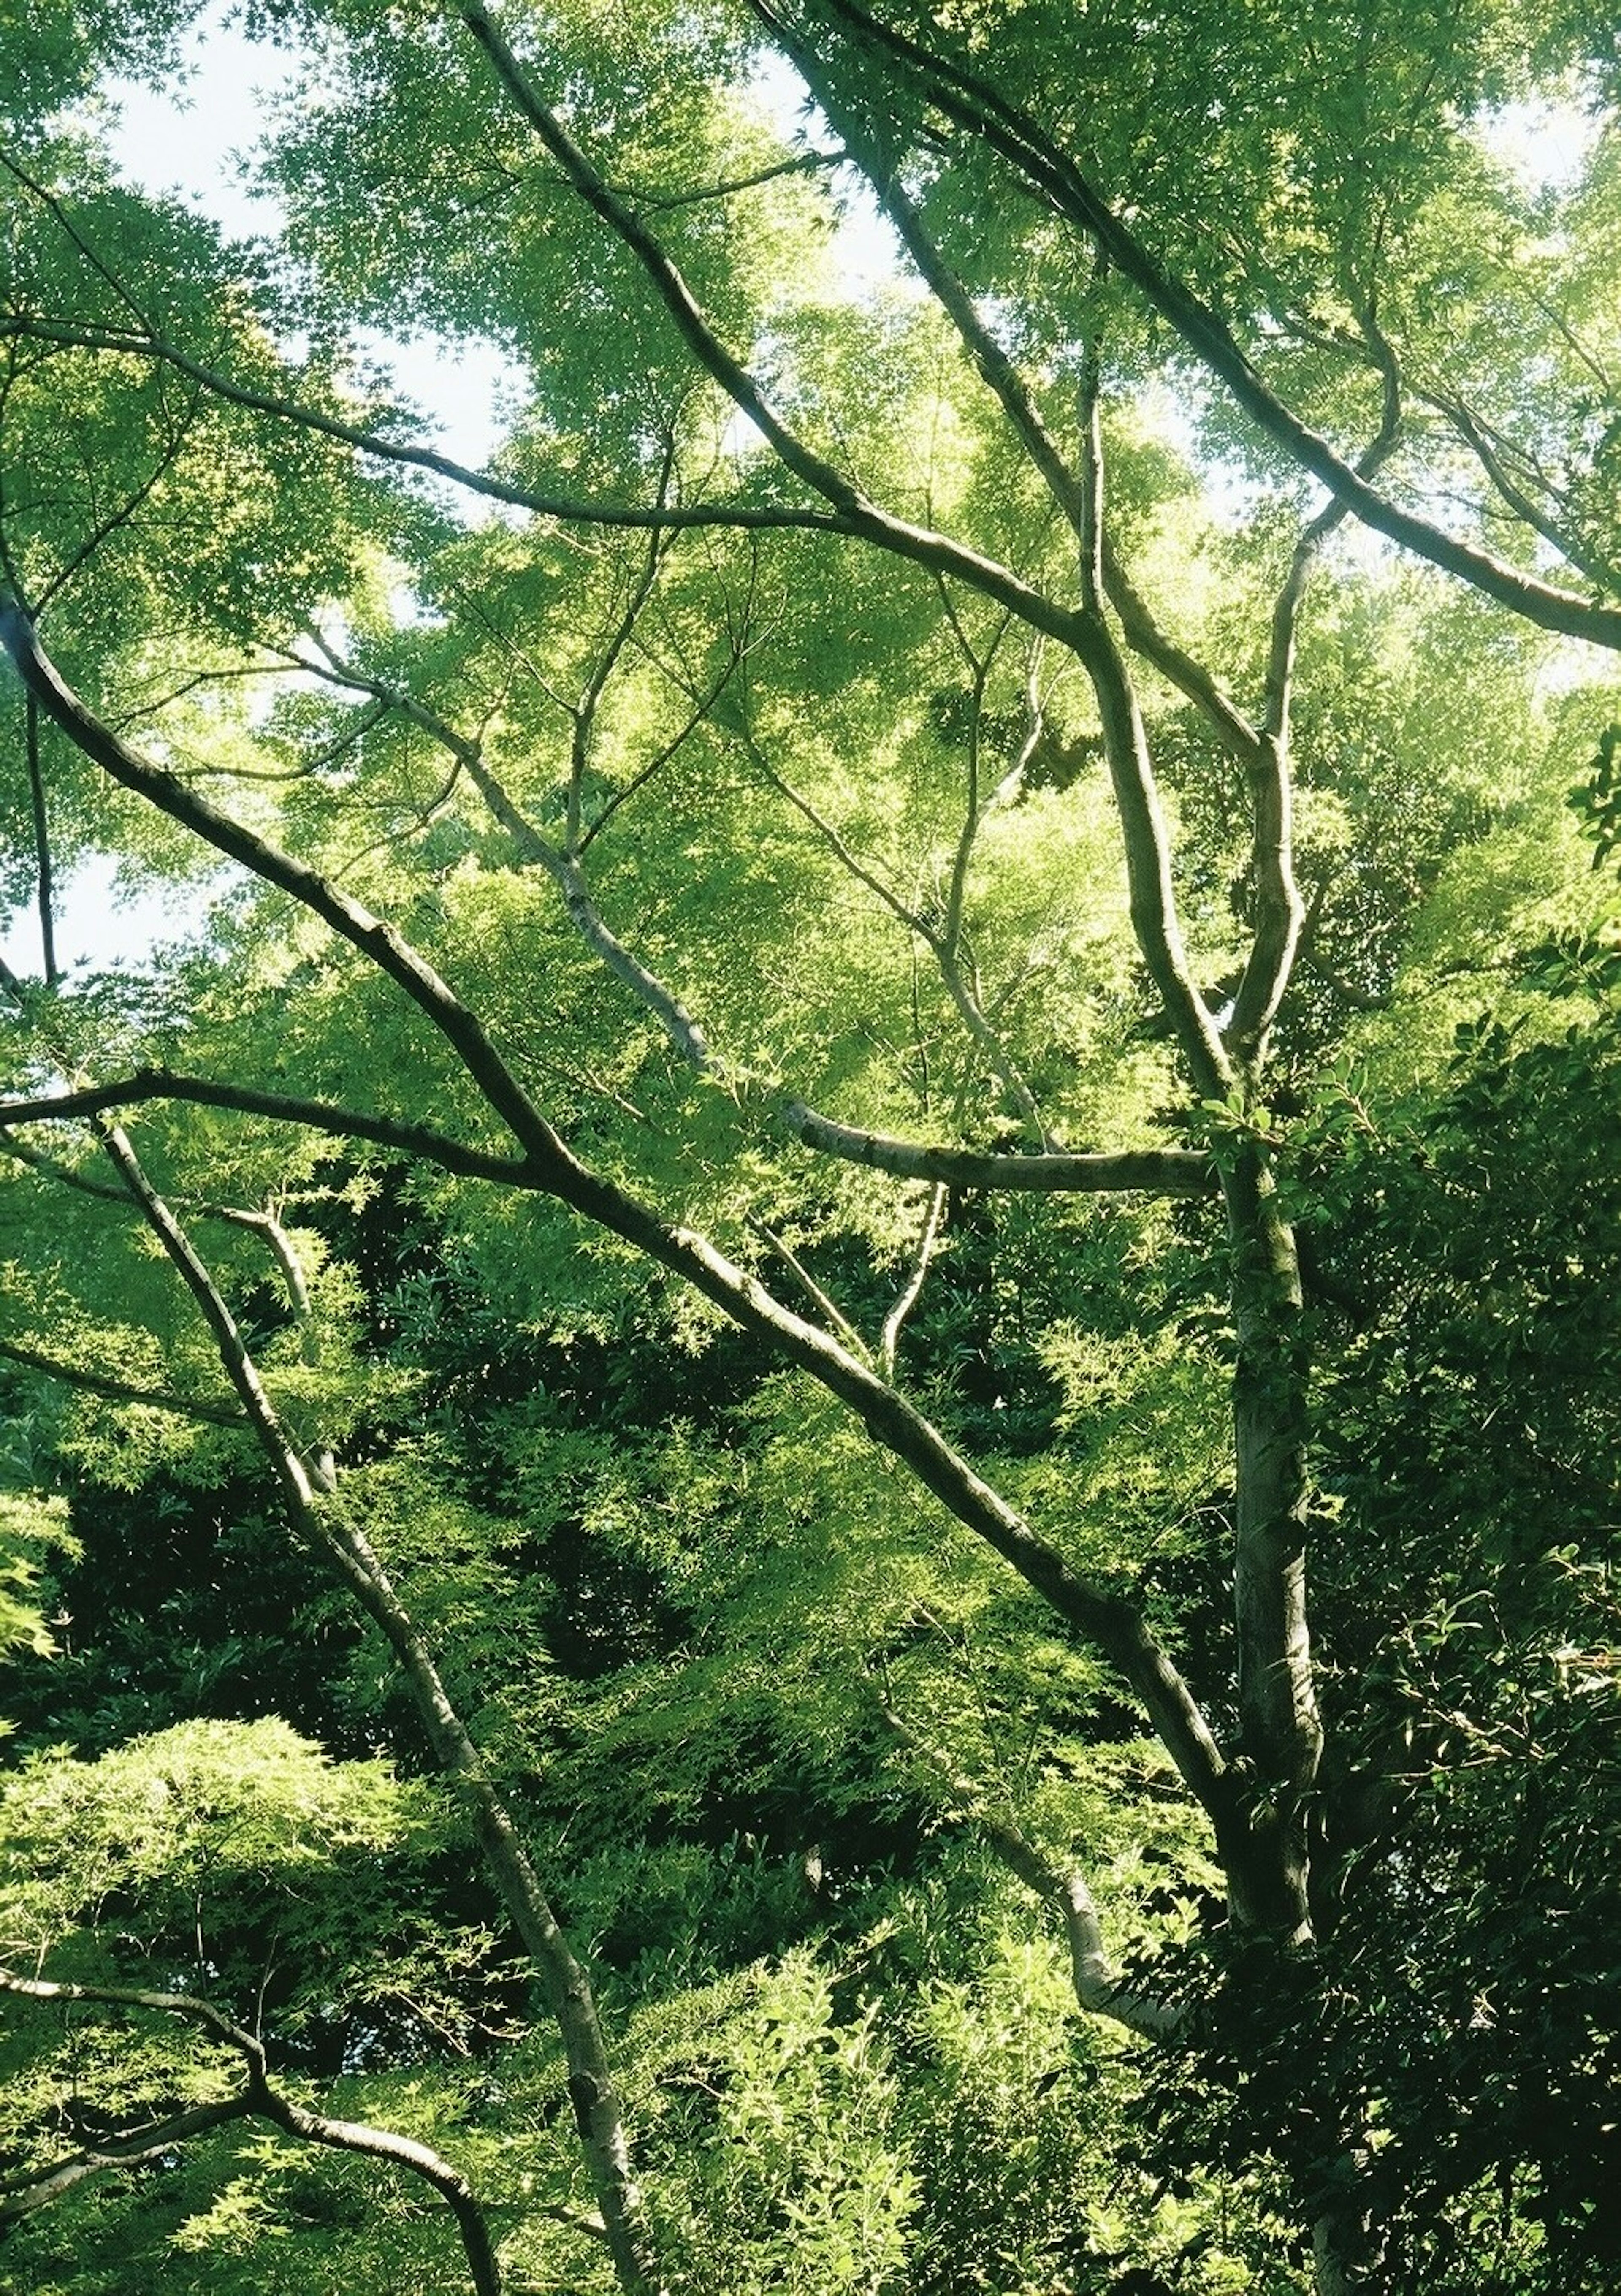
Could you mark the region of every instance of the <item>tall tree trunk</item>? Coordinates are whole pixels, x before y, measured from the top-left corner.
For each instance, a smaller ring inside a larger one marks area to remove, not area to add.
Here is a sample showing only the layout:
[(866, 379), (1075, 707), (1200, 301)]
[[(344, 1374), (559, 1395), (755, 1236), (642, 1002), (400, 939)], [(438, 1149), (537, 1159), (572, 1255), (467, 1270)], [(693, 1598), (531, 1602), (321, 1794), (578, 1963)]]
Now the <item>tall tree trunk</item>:
[(1322, 1754), (1322, 1734), (1314, 1687), (1306, 1603), (1306, 1372), (1300, 1316), (1302, 1295), (1294, 1234), (1279, 1211), (1274, 1186), (1260, 1150), (1246, 1146), (1226, 1176), (1237, 1359), (1233, 1385), (1235, 1476), (1234, 1598), (1240, 1756), (1245, 1774), (1234, 1841), (1223, 1846), (1228, 1856), (1235, 1920), (1293, 1947), (1310, 1939), (1308, 1816)]

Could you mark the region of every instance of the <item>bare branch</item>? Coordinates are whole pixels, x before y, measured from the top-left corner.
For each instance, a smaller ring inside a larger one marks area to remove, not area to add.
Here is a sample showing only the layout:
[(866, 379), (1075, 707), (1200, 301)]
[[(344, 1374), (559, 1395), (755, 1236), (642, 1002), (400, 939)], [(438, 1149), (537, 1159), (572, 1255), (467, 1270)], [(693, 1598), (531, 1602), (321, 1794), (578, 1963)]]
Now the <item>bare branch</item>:
[[(258, 1116), (345, 1138), (356, 1139), (428, 1162), (454, 1175), (523, 1186), (538, 1185), (528, 1160), (499, 1157), (471, 1148), (431, 1129), (327, 1103), (159, 1070), (141, 1070), (119, 1081), (28, 1101), (0, 1103), (0, 1132), (21, 1126), (78, 1120), (112, 1109), (172, 1100)], [(8, 1141), (5, 1145), (27, 1162), (43, 1163), (21, 1144)], [(59, 1172), (53, 1175), (72, 1185), (78, 1177)], [(78, 1182), (94, 1194), (113, 1193)]]
[(546, 495), (474, 470), (437, 451), (389, 438), (281, 394), (261, 391), (193, 358), (160, 337), (12, 313), (0, 315), (0, 340), (34, 340), (150, 360), (187, 376), (220, 400), (332, 439), (368, 457), (441, 478), (482, 497), (566, 523), (637, 529), (719, 526), (760, 530), (804, 529), (838, 533), (846, 530), (843, 521), (823, 510), (782, 505), (675, 504), (664, 506), (610, 504)]
[(1037, 1898), (1053, 1906), (1062, 1919), (1070, 1952), (1072, 1981), (1077, 2005), (1085, 2013), (1108, 2018), (1143, 2038), (1157, 2040), (1172, 2038), (1186, 2021), (1183, 2011), (1128, 1988), (1115, 1972), (1105, 1948), (1101, 1921), (1089, 1888), (1078, 1867), (1061, 1874), (1026, 1837), (1009, 1811), (990, 1809), (982, 1793), (921, 1737), (883, 1699), (880, 1709), (887, 1724), (944, 1783), (963, 1815), (972, 1822), (997, 1857)]
[[(49, 2206), (81, 2183), (107, 2174), (160, 2163), (172, 2157), (176, 2147), (209, 2130), (250, 2116), (252, 2109), (244, 2095), (233, 2099), (194, 2107), (160, 2120), (144, 2124), (123, 2136), (111, 2136), (53, 2163), (48, 2169), (5, 2179), (0, 2185), (0, 2226)], [(0, 1988), (12, 1989), (2, 1972)]]
[(944, 1184), (936, 1184), (929, 1201), (910, 1275), (886, 1317), (880, 1339), (880, 1359), (887, 1377), (895, 1377), (898, 1342), (903, 1327), (920, 1298), (926, 1281), (948, 1194)]
[(765, 1222), (750, 1215), (747, 1222), (750, 1231), (766, 1242), (798, 1283), (831, 1329), (837, 1330), (864, 1360), (871, 1360), (871, 1352), (862, 1336), (814, 1278), (783, 1238)]
[(914, 1144), (841, 1124), (791, 1100), (781, 1109), (783, 1123), (806, 1146), (906, 1179), (925, 1181), (955, 1189), (1042, 1193), (1140, 1193), (1166, 1197), (1199, 1197), (1217, 1193), (1220, 1183), (1210, 1158), (1196, 1151), (1178, 1150), (1008, 1154)]
[(1426, 389), (1415, 389), (1415, 396), (1444, 414), (1476, 457), (1491, 485), (1513, 513), (1557, 550), (1570, 564), (1601, 587), (1613, 586), (1617, 578), (1616, 568), (1593, 554), (1516, 480), (1500, 445), (1494, 442), (1488, 425), (1460, 400)]
[(0, 164), (44, 207), (82, 258), (111, 290), (143, 331), (150, 331), (150, 319), (132, 295), (125, 283), (103, 262), (71, 217), (62, 201), (43, 184), (28, 173), (12, 152), (0, 151)]

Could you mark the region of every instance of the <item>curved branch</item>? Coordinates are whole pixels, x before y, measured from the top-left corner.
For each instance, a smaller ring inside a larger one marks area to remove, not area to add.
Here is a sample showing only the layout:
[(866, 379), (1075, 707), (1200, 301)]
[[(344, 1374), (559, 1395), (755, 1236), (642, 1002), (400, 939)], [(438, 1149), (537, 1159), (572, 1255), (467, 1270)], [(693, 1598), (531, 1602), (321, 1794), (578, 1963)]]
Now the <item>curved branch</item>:
[(127, 1210), (128, 1201), (125, 1192), (107, 1183), (94, 1181), (9, 1135), (4, 1128), (7, 1119), (0, 1113), (0, 1153), (9, 1156), (58, 1185), (81, 1194), (113, 1203)]
[[(1488, 426), (1461, 400), (1415, 385), (1414, 396), (1443, 414), (1474, 455), (1488, 480), (1511, 512), (1552, 547), (1574, 568), (1601, 587), (1613, 587), (1617, 578), (1616, 567), (1591, 551), (1517, 482), (1499, 446), (1488, 433)], [(1543, 481), (1553, 493), (1551, 482)]]
[(963, 283), (951, 268), (892, 166), (886, 166), (873, 152), (806, 44), (796, 38), (780, 17), (772, 20), (775, 35), (822, 111), (844, 140), (847, 156), (855, 162), (921, 277), (952, 322), (985, 383), (1002, 407), (1055, 504), (1084, 546), (1086, 516), (1084, 483), (1065, 460), (1020, 373), (982, 320)]
[(70, 324), (14, 313), (0, 315), (0, 340), (27, 340), (153, 361), (189, 378), (221, 401), (324, 436), (371, 458), (438, 476), (475, 495), (561, 522), (636, 529), (725, 527), (755, 529), (805, 529), (837, 533), (847, 531), (844, 521), (824, 510), (779, 505), (675, 504), (661, 506), (595, 503), (544, 494), (479, 472), (436, 450), (388, 439), (305, 403), (233, 381), (155, 334)]
[(188, 2137), (233, 2119), (262, 2118), (298, 2138), (406, 2169), (429, 2185), (446, 2204), (458, 2224), (476, 2296), (500, 2296), (500, 2275), (485, 2214), (463, 2177), (430, 2147), (416, 2140), (365, 2124), (340, 2120), (296, 2104), (271, 2086), (261, 2041), (199, 1997), (154, 1990), (20, 1979), (0, 1970), (0, 1990), (31, 1998), (138, 2007), (184, 2018), (244, 2058), (248, 2082), (237, 2097), (197, 2108), (90, 2148), (39, 2176), (0, 2189), (0, 2219), (38, 2209), (83, 2177), (151, 2161)]
[[(162, 2162), (179, 2145), (217, 2127), (250, 2117), (253, 2109), (244, 2095), (196, 2107), (82, 2150), (54, 2163), (48, 2170), (6, 2179), (0, 2185), (0, 2226), (54, 2203), (77, 2185), (96, 2177)], [(4, 1976), (0, 1974), (0, 1988), (10, 1989)]]
[(1171, 864), (1170, 842), (1145, 731), (1127, 665), (1102, 611), (1103, 453), (1098, 406), (1098, 368), (1094, 348), (1084, 363), (1081, 412), (1086, 457), (1084, 479), (1085, 546), (1079, 561), (1084, 607), (1070, 641), (1093, 685), (1124, 844), (1132, 925), (1140, 949), (1198, 1092), (1203, 1098), (1224, 1099), (1232, 1082), (1232, 1070), (1220, 1035), (1192, 978), (1182, 935)]
[[(318, 1503), (316, 1490), (331, 1495), (337, 1479), (325, 1456), (310, 1463), (282, 1426), (223, 1295), (172, 1210), (152, 1187), (125, 1135), (100, 1117), (92, 1119), (102, 1144), (213, 1335), (220, 1360), (279, 1485), (291, 1525), (307, 1546), (324, 1554), (367, 1617), (379, 1628), (401, 1669), (434, 1755), (468, 1807), (476, 1838), (548, 2000), (563, 2045), (581, 2144), (594, 2182), (619, 2284), (626, 2296), (650, 2296), (653, 2284), (641, 2219), (641, 2202), (588, 1980), (568, 1944), (531, 1860), (472, 1739), (446, 1690), (437, 1664), (363, 1530)], [(260, 2109), (295, 2132), (357, 2150), (379, 2150), (359, 2140), (372, 2134), (339, 2122), (316, 2128), (265, 2087), (261, 2051), (250, 2080), (266, 2099)], [(258, 2044), (209, 2010), (202, 2019), (234, 2046), (258, 2052)]]
[(944, 1184), (937, 1184), (932, 1191), (909, 1275), (885, 1318), (880, 1343), (880, 1358), (887, 1376), (895, 1377), (898, 1345), (903, 1327), (921, 1297), (928, 1275), (948, 1194)]
[[(376, 1145), (425, 1161), (456, 1176), (524, 1186), (539, 1185), (528, 1160), (496, 1156), (469, 1147), (430, 1128), (311, 1100), (160, 1070), (139, 1069), (120, 1081), (27, 1101), (0, 1103), (0, 1133), (16, 1127), (79, 1119), (113, 1109), (169, 1100), (253, 1115)], [(119, 1193), (82, 1181), (85, 1191), (125, 1202)], [(8, 1140), (4, 1146), (31, 1164), (42, 1161)], [(70, 1185), (78, 1176), (56, 1175)]]
[(885, 512), (839, 471), (803, 442), (774, 410), (753, 376), (725, 345), (676, 266), (633, 207), (616, 192), (541, 97), (487, 10), (473, 0), (457, 9), (463, 22), (485, 53), (507, 96), (580, 197), (642, 264), (692, 357), (765, 438), (785, 468), (830, 505), (829, 529), (858, 537), (931, 570), (951, 574), (1049, 634), (1074, 643), (1076, 618), (1071, 611), (1040, 594), (1008, 568), (960, 543)]
[[(1250, 953), (1235, 995), (1229, 1027), (1230, 1042), (1258, 1069), (1265, 1054), (1267, 1036), (1289, 984), (1303, 928), (1305, 909), (1295, 874), (1293, 851), (1293, 793), (1289, 758), (1292, 695), (1299, 612), (1310, 574), (1324, 541), (1350, 514), (1346, 502), (1335, 497), (1299, 534), (1273, 610), (1265, 679), (1265, 709), (1260, 740), (1249, 772), (1253, 814), (1251, 863), (1257, 905), (1257, 924)], [(1363, 324), (1383, 381), (1379, 430), (1355, 464), (1360, 476), (1371, 479), (1396, 449), (1402, 425), (1401, 378), (1395, 354), (1370, 311)]]
[(1107, 2018), (1143, 2038), (1158, 2040), (1173, 2038), (1187, 2022), (1184, 2011), (1137, 1992), (1121, 1981), (1106, 1950), (1101, 1920), (1088, 1884), (1078, 1867), (1061, 1874), (1027, 1838), (1010, 1814), (987, 1809), (983, 1795), (920, 1737), (881, 1698), (879, 1708), (888, 1726), (942, 1779), (965, 1816), (974, 1822), (1000, 1860), (1035, 1896), (1053, 1906), (1063, 1922), (1070, 1954), (1072, 1983), (1077, 2005), (1085, 2013)]
[[(786, 1128), (806, 1147), (907, 1180), (919, 1180), (962, 1190), (1028, 1193), (1138, 1193), (1164, 1197), (1208, 1197), (1220, 1192), (1216, 1168), (1201, 1151), (1169, 1149), (1097, 1152), (1014, 1154), (918, 1144), (840, 1123), (790, 1099), (779, 1111)], [(120, 1080), (38, 1100), (0, 1104), (0, 1130), (24, 1124), (77, 1120), (111, 1110), (170, 1100), (256, 1115), (389, 1148), (454, 1174), (542, 1193), (552, 1193), (554, 1177), (530, 1160), (501, 1158), (474, 1151), (429, 1129), (340, 1107), (166, 1071), (143, 1070)]]

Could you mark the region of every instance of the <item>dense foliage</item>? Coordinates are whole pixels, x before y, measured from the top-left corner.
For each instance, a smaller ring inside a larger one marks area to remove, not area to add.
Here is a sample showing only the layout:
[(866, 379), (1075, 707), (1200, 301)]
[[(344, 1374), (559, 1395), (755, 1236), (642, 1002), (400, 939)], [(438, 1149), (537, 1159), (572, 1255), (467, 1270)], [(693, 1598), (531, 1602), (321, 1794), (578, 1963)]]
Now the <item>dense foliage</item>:
[[(0, 29), (0, 625), (5, 1097), (0, 1107), (0, 2283), (51, 2296), (444, 2287), (699, 2296), (1606, 2291), (1620, 2271), (1616, 1387), (1621, 1376), (1621, 911), (1618, 896), (1621, 52), (1605, 11), (1308, 3), (1302, 9), (733, 0), (677, 7), (265, 0), (241, 13), (267, 75), (255, 238), (119, 174), (113, 78), (173, 85), (193, 17), (49, 2)], [(389, 375), (405, 340), (499, 357), (501, 444), (479, 470), (455, 462)], [(181, 922), (115, 955), (82, 890), (108, 862)]]

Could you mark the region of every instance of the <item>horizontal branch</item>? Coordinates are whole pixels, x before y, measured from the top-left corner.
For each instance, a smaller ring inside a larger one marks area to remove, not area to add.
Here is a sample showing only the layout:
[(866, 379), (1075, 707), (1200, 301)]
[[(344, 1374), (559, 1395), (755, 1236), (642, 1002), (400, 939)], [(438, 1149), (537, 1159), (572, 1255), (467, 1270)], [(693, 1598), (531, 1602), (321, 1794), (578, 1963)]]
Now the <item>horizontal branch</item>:
[(155, 335), (61, 323), (36, 316), (0, 315), (0, 340), (26, 340), (151, 361), (185, 376), (222, 401), (332, 439), (367, 457), (430, 473), (482, 497), (563, 522), (636, 529), (726, 527), (755, 530), (809, 529), (836, 534), (846, 530), (845, 521), (823, 509), (787, 505), (612, 504), (549, 495), (479, 472), (434, 449), (386, 438), (301, 401), (242, 384)]
[(794, 1101), (782, 1111), (785, 1125), (804, 1145), (907, 1179), (921, 1180), (959, 1189), (1057, 1193), (1132, 1192), (1183, 1198), (1212, 1195), (1219, 1192), (1219, 1177), (1210, 1159), (1197, 1151), (1173, 1150), (1085, 1153), (997, 1153), (916, 1144), (844, 1126)]
[(537, 1185), (528, 1160), (480, 1152), (433, 1129), (329, 1103), (156, 1070), (139, 1070), (115, 1082), (29, 1100), (0, 1103), (0, 1132), (25, 1125), (78, 1120), (117, 1108), (171, 1100), (253, 1115), (377, 1145), (430, 1163), (454, 1175), (521, 1186)]
[[(1079, 1153), (999, 1153), (918, 1144), (849, 1127), (791, 1100), (779, 1111), (785, 1127), (804, 1146), (905, 1179), (984, 1192), (1061, 1193), (1139, 1193), (1165, 1197), (1199, 1197), (1216, 1194), (1220, 1181), (1214, 1163), (1199, 1151), (1174, 1150)], [(552, 1190), (553, 1177), (528, 1159), (502, 1157), (476, 1150), (430, 1128), (336, 1105), (160, 1070), (141, 1070), (124, 1078), (69, 1093), (0, 1104), (0, 1132), (24, 1125), (78, 1120), (115, 1109), (175, 1101), (251, 1114), (389, 1148), (456, 1175), (543, 1193)]]

